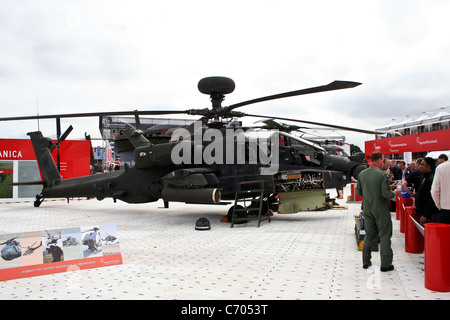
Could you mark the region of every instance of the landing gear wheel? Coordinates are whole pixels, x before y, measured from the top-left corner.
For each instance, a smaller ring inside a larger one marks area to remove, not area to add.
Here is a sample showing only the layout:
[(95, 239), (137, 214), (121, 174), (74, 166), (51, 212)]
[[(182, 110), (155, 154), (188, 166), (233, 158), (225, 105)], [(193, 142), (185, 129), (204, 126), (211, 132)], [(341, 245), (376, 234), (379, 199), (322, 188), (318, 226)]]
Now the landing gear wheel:
[(36, 200), (34, 202), (34, 207), (40, 207), (40, 206), (44, 200), (44, 198), (42, 196), (38, 195), (36, 195)]
[[(240, 212), (236, 212), (236, 218), (240, 219), (241, 218), (247, 218), (248, 214), (248, 212), (246, 211), (238, 211)], [(234, 206), (232, 206), (228, 211), (227, 217), (228, 215), (228, 220), (231, 224), (232, 220)], [(247, 221), (235, 221), (234, 224), (242, 224), (246, 222)], [(236, 205), (236, 209), (244, 209), (244, 207), (240, 205)]]

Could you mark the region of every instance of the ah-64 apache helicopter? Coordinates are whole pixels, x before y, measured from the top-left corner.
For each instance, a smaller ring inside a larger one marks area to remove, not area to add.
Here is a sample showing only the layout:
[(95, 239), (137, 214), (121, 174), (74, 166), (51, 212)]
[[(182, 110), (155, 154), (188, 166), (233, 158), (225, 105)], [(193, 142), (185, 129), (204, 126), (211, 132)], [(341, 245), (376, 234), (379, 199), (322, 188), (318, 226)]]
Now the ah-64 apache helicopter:
[[(248, 194), (243, 197), (259, 198), (261, 203), (281, 213), (293, 213), (302, 210), (313, 210), (323, 207), (325, 198), (325, 188), (343, 187), (362, 170), (366, 168), (363, 155), (346, 157), (327, 154), (323, 148), (286, 132), (275, 130), (246, 130), (228, 125), (232, 119), (246, 116), (284, 120), (372, 134), (378, 132), (303, 120), (243, 113), (235, 110), (246, 105), (277, 99), (308, 94), (356, 87), (361, 83), (345, 81), (335, 81), (330, 84), (263, 97), (223, 107), (222, 103), (226, 95), (234, 91), (235, 85), (234, 80), (224, 77), (207, 77), (198, 82), (199, 91), (210, 96), (212, 108), (181, 110), (106, 112), (47, 115), (1, 118), (0, 121), (57, 118), (57, 129), (61, 118), (134, 115), (138, 124), (140, 115), (188, 114), (202, 117), (176, 135), (172, 132), (172, 139), (166, 143), (154, 144), (137, 128), (127, 135), (134, 147), (134, 166), (126, 165), (123, 170), (62, 180), (51, 154), (51, 150), (59, 148), (59, 143), (66, 138), (72, 126), (60, 137), (59, 129), (56, 144), (49, 138), (44, 137), (40, 131), (29, 132), (42, 177), (42, 181), (14, 184), (43, 184), (42, 192), (36, 196), (34, 206), (39, 207), (44, 198), (96, 197), (99, 201), (107, 197), (130, 203), (154, 202), (162, 198), (166, 202), (183, 202), (197, 204), (219, 204), (223, 200), (235, 200), (235, 205), (240, 197), (239, 192)], [(270, 206), (275, 198), (279, 198), (279, 206)], [(255, 191), (252, 186), (257, 186)]]

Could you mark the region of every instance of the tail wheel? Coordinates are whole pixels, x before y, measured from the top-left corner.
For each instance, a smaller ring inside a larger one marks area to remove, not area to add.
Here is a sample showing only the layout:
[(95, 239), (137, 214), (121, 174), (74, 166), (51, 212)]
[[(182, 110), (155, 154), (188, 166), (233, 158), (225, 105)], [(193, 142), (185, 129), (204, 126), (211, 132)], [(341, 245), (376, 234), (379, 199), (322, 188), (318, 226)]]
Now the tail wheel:
[(44, 200), (44, 198), (40, 195), (36, 195), (36, 200), (34, 202), (34, 207), (40, 207), (40, 206)]

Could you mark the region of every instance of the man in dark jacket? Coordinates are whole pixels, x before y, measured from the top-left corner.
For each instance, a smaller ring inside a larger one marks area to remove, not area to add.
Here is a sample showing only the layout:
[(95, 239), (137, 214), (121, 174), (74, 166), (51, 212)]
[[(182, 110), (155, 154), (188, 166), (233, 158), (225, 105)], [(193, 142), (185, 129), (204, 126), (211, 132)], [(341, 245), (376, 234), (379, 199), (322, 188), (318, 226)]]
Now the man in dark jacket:
[(371, 164), (370, 167), (362, 171), (358, 176), (356, 194), (363, 197), (363, 209), (365, 224), (365, 234), (362, 252), (363, 262), (363, 268), (368, 268), (371, 264), (371, 244), (379, 237), (380, 241), (381, 271), (390, 271), (394, 269), (392, 264), (393, 258), (393, 252), (391, 247), (392, 227), (392, 221), (388, 203), (390, 199), (395, 196), (394, 192), (391, 190), (387, 175), (381, 170), (383, 162), (383, 154), (380, 152), (375, 152), (370, 155)]
[(389, 168), (393, 176), (393, 180), (395, 180), (397, 175), (397, 172), (401, 170), (400, 169), (395, 159), (391, 159), (390, 161), (390, 165)]
[(438, 213), (438, 209), (435, 204), (432, 198), (431, 193), (431, 189), (435, 167), (435, 159), (427, 157), (420, 163), (420, 171), (422, 175), (420, 186), (415, 198), (416, 213), (420, 218), (420, 223), (435, 221), (434, 215)]
[(398, 165), (399, 169), (399, 170), (396, 171), (395, 175), (395, 179), (400, 181), (404, 181), (408, 177), (411, 172), (411, 171), (406, 165), (405, 161), (399, 161)]

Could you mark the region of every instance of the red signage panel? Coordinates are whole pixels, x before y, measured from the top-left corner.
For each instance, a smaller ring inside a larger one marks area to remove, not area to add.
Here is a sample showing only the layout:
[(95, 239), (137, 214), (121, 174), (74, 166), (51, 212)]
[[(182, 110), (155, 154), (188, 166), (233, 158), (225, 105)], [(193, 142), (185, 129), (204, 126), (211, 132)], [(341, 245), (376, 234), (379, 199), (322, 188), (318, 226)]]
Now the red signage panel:
[[(69, 140), (65, 140), (60, 143), (60, 173), (62, 178), (64, 179), (83, 176), (90, 175), (91, 145), (90, 141)], [(52, 153), (55, 163), (57, 163), (57, 148)]]
[(365, 151), (366, 155), (370, 155), (373, 151), (379, 151), (385, 154), (394, 154), (406, 152), (424, 152), (444, 150), (450, 149), (450, 128), (445, 130), (442, 130), (409, 135), (381, 139), (368, 141), (365, 142)]
[[(60, 143), (60, 152), (61, 176), (64, 179), (88, 175), (90, 174), (91, 152), (91, 142), (88, 140), (65, 140)], [(0, 160), (36, 160), (31, 140), (27, 139), (0, 139)], [(57, 158), (57, 149), (55, 148), (52, 153), (55, 163)]]
[(0, 139), (0, 160), (36, 160), (33, 148), (30, 140), (26, 139)]

